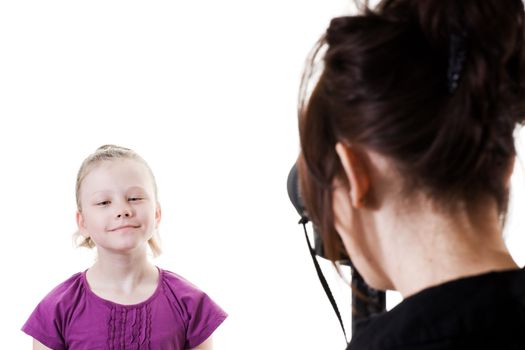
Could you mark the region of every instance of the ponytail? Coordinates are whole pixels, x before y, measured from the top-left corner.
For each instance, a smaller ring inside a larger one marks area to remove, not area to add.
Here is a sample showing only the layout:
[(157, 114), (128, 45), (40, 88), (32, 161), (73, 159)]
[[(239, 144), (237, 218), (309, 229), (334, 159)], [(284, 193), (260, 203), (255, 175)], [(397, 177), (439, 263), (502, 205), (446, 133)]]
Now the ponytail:
[[(361, 145), (389, 157), (403, 176), (407, 191), (418, 189), (444, 204), (453, 200), (475, 201), (488, 195), (496, 200), (502, 214), (506, 209), (508, 194), (505, 179), (512, 165), (515, 152), (513, 133), (516, 125), (523, 122), (525, 112), (524, 9), (521, 0), (384, 0), (373, 10), (365, 7), (359, 15), (333, 19), (310, 60), (305, 72), (313, 72), (321, 54), (322, 72), (310, 96), (305, 95), (306, 85), (311, 84), (306, 74), (299, 106), (302, 173), (301, 185), (312, 199), (305, 199), (309, 212), (319, 225), (331, 210), (330, 185), (342, 170), (333, 146), (340, 141)], [(320, 227), (321, 232), (335, 232), (332, 227)]]

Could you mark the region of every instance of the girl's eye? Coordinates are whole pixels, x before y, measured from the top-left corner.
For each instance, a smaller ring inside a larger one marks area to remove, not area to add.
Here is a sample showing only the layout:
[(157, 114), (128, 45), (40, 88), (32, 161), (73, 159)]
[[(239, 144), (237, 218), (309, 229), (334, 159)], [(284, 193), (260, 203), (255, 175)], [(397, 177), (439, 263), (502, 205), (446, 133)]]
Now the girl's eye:
[(106, 206), (110, 204), (110, 201), (100, 201), (102, 202), (98, 202), (97, 205), (100, 206)]
[(127, 200), (132, 201), (139, 201), (143, 199), (142, 197), (131, 197)]

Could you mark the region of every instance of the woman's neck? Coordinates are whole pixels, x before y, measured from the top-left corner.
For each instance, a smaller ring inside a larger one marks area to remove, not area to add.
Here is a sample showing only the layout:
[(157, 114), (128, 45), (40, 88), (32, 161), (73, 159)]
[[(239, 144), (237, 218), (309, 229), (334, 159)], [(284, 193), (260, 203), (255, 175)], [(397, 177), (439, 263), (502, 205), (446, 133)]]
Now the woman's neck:
[(464, 277), (477, 275), (488, 272), (514, 269), (518, 267), (512, 258), (503, 240), (497, 208), (489, 207), (445, 212), (437, 210), (435, 205), (427, 202), (406, 210), (393, 209), (383, 222), (384, 232), (381, 236), (384, 254), (380, 259), (395, 288), (405, 297), (412, 295), (426, 288)]

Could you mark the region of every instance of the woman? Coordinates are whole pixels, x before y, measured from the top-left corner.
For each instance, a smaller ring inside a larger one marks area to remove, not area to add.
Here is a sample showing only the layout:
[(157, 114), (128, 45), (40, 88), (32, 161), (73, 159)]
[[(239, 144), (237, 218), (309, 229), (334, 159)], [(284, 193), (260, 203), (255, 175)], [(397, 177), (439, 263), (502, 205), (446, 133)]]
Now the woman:
[[(525, 274), (512, 259), (501, 235), (508, 201), (510, 179), (516, 154), (513, 133), (525, 115), (524, 9), (521, 0), (384, 0), (373, 10), (365, 8), (362, 14), (334, 19), (314, 50), (303, 81), (300, 108), (300, 128), (301, 151), (298, 163), (301, 191), (310, 217), (321, 233), (326, 255), (334, 261), (346, 253), (369, 285), (375, 289), (399, 291), (405, 299), (396, 308), (369, 321), (360, 334), (354, 334), (349, 349), (525, 349)], [(311, 90), (313, 74), (320, 57), (323, 64), (321, 74)]]

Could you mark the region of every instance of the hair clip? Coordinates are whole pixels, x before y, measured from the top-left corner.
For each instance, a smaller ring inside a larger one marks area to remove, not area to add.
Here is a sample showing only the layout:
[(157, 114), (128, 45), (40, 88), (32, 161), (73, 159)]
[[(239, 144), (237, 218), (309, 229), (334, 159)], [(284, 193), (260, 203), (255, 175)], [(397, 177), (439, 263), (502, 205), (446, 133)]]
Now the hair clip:
[(447, 73), (448, 87), (448, 92), (452, 95), (459, 85), (459, 80), (465, 64), (467, 54), (466, 49), (465, 39), (466, 35), (463, 33), (459, 35), (457, 34), (451, 34), (449, 44), (448, 69)]

